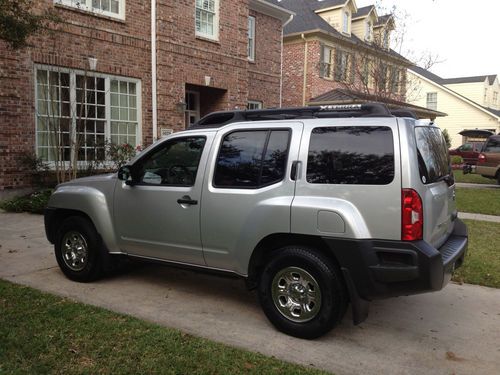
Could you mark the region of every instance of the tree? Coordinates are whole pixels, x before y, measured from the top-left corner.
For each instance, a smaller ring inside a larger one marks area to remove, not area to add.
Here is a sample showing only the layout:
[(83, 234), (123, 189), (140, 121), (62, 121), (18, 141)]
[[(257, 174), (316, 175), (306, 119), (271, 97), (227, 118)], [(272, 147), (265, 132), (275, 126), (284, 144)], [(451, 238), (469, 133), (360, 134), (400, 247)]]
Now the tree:
[(18, 49), (28, 46), (28, 38), (41, 30), (46, 29), (51, 22), (58, 22), (59, 19), (52, 9), (46, 10), (40, 14), (36, 14), (34, 10), (34, 2), (30, 0), (0, 0), (0, 38), (6, 41), (12, 49)]

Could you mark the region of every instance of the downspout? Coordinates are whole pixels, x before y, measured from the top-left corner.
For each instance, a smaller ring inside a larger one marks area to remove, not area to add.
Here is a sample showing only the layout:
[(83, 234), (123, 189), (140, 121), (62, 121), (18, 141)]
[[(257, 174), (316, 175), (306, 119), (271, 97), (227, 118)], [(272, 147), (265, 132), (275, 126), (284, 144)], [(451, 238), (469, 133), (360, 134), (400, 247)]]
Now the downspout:
[(306, 104), (306, 95), (307, 75), (307, 65), (308, 45), (307, 40), (305, 37), (303, 33), (302, 32), (301, 37), (305, 42), (304, 53), (304, 58), (303, 77), (303, 96), (302, 105), (305, 106)]
[(295, 14), (291, 14), (288, 20), (284, 22), (282, 26), (281, 37), (281, 57), (280, 86), (280, 95), (279, 106), (281, 109), (283, 102), (283, 68), (284, 42), (284, 29), (293, 19)]
[(152, 121), (153, 143), (157, 140), (158, 136), (157, 111), (157, 62), (156, 39), (156, 0), (152, 0), (151, 3), (151, 63), (152, 97)]

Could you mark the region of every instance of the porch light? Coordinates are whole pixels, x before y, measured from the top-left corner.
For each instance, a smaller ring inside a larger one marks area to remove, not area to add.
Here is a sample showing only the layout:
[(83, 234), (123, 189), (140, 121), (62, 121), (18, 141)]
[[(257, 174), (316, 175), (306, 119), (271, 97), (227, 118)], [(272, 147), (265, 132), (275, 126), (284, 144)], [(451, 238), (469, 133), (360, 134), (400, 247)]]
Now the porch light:
[(176, 104), (176, 109), (178, 113), (184, 113), (186, 109), (187, 105), (184, 101), (181, 101)]

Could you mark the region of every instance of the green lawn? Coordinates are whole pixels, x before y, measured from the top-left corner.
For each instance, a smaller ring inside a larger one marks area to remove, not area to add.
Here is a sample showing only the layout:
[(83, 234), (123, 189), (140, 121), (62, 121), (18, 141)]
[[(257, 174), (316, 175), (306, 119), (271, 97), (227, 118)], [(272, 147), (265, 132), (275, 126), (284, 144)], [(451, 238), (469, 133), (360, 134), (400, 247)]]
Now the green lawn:
[(500, 189), (486, 189), (464, 188), (456, 188), (458, 212), (478, 213), (483, 214), (500, 216)]
[(468, 251), (463, 266), (456, 271), (453, 278), (454, 281), (480, 285), (497, 288), (500, 288), (500, 223), (495, 223), (469, 220), (465, 220), (469, 230), (469, 244)]
[(461, 170), (454, 170), (453, 172), (456, 182), (463, 183), (489, 184), (496, 184), (496, 180), (494, 179), (489, 179), (477, 174), (466, 174), (465, 176)]
[(319, 371), (290, 364), (275, 359), (233, 348), (133, 318), (75, 302), (0, 280), (0, 374), (206, 374), (319, 374)]

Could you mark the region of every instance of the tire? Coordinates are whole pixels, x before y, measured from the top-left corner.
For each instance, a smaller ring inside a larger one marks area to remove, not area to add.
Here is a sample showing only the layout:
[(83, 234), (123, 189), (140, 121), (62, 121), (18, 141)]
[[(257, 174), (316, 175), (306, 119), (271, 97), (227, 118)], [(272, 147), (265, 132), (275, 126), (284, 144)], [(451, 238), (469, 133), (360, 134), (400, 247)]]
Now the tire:
[(96, 280), (102, 275), (106, 258), (102, 246), (102, 242), (93, 224), (89, 220), (75, 215), (64, 220), (58, 229), (54, 247), (56, 259), (60, 268), (67, 278), (74, 281), (81, 282), (88, 282)]
[(265, 267), (260, 278), (258, 293), (261, 305), (266, 316), (277, 329), (292, 336), (308, 339), (314, 339), (327, 333), (341, 321), (346, 311), (348, 297), (345, 285), (338, 267), (327, 258), (310, 248), (295, 246), (289, 246), (278, 250)]

